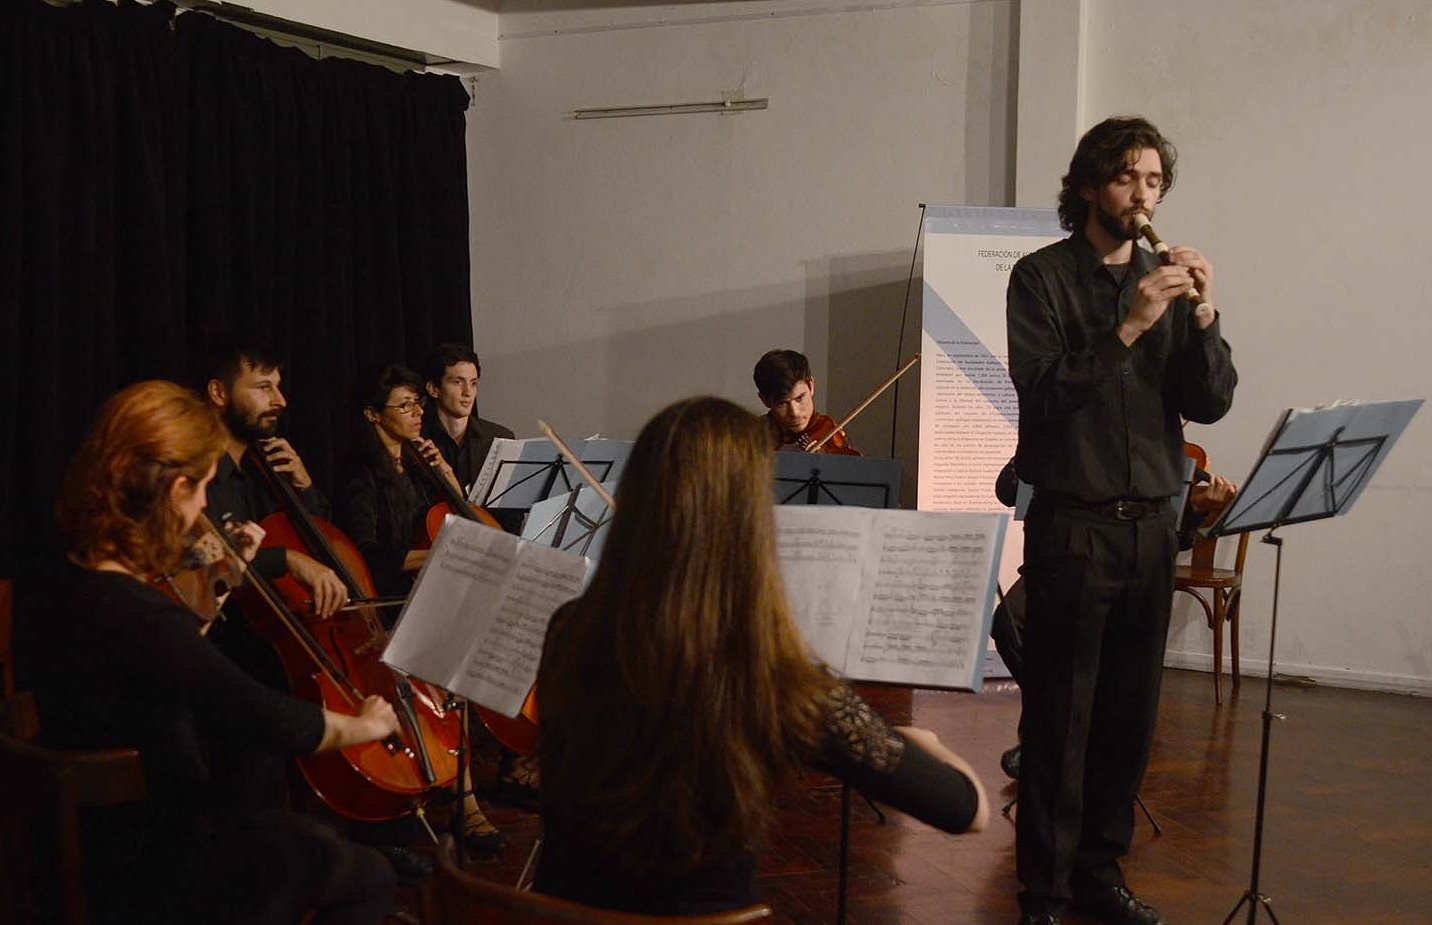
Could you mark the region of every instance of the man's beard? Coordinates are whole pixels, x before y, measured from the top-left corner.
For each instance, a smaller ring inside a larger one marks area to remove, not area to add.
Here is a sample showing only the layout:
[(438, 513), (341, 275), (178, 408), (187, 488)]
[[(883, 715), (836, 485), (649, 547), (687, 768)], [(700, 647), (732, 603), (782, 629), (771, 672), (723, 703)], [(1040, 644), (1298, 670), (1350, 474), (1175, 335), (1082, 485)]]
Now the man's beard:
[(1136, 240), (1140, 235), (1130, 219), (1133, 213), (1129, 212), (1129, 217), (1121, 218), (1110, 213), (1096, 202), (1095, 207), (1097, 222), (1110, 236), (1119, 241), (1129, 241)]
[(233, 407), (230, 406), (224, 410), (223, 419), (231, 434), (242, 443), (249, 444), (261, 439), (273, 438), (277, 433), (282, 412), (272, 412), (272, 423), (266, 425), (261, 422), (263, 418), (271, 415), (256, 416), (251, 420), (241, 417)]

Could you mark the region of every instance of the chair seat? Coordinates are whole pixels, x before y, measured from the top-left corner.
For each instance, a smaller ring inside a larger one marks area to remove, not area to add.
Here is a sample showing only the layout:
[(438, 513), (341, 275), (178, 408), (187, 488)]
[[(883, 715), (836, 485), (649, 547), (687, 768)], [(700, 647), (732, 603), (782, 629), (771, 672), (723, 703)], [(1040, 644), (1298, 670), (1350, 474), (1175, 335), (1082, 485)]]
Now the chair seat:
[(481, 879), (457, 866), (451, 835), (443, 835), (437, 851), (437, 868), (434, 882), (436, 925), (589, 925), (753, 925), (770, 922), (774, 916), (770, 907), (762, 904), (720, 913), (684, 916), (672, 916), (622, 912), (592, 907), (535, 892), (523, 891)]
[(1202, 568), (1189, 565), (1178, 565), (1175, 574), (1175, 588), (1207, 588), (1230, 589), (1241, 587), (1242, 577), (1238, 570), (1219, 568)]

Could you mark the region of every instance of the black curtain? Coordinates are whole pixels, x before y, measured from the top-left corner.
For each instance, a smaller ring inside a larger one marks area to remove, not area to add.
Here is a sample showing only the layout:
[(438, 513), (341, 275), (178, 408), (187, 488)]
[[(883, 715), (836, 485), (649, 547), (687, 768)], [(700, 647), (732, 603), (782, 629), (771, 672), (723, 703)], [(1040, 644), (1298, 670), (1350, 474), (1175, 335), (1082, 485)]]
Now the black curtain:
[(175, 16), (172, 6), (96, 0), (56, 10), (36, 0), (0, 3), (0, 288), (0, 432), (10, 437), (0, 449), (0, 576), (6, 576), (52, 533), (50, 508), (62, 472), (102, 400), (125, 383), (156, 376), (186, 380), (189, 354), (206, 332), (232, 326), (253, 331), (288, 357), (284, 388), (291, 404), (287, 430), (321, 485), (325, 484), (357, 413), (347, 401), (357, 369), (374, 362), (416, 362), (434, 342), (471, 342), (464, 119), (467, 97), (457, 78), (404, 74), (345, 60), (316, 61), (198, 13)]

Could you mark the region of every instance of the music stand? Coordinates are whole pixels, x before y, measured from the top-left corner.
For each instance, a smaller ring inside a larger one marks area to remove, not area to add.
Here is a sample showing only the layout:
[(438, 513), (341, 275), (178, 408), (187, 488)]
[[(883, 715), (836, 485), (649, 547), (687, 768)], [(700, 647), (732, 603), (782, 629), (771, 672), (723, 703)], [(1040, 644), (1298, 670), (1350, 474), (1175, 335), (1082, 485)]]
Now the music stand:
[[(549, 440), (542, 438), (515, 440), (498, 438), (494, 441), (482, 468), (469, 491), (469, 500), (484, 508), (525, 511), (556, 494), (566, 494), (584, 483)], [(625, 441), (593, 440), (577, 445), (578, 454), (595, 476), (604, 481), (614, 480), (624, 466), (631, 445)], [(596, 445), (593, 454), (596, 458), (589, 459), (586, 451), (588, 443)]]
[(1421, 404), (1421, 400), (1397, 402), (1353, 403), (1312, 410), (1287, 410), (1281, 415), (1240, 493), (1208, 532), (1213, 537), (1267, 529), (1261, 541), (1275, 548), (1275, 575), (1262, 731), (1253, 854), (1249, 886), (1222, 923), (1228, 925), (1246, 902), (1248, 909), (1247, 925), (1254, 925), (1260, 905), (1275, 924), (1279, 924), (1270, 899), (1259, 890), (1271, 723), (1284, 717), (1271, 711), (1283, 538), (1273, 534), (1284, 526), (1346, 514)]
[[(584, 465), (614, 494), (634, 445), (634, 441), (598, 437), (594, 436), (586, 439), (573, 448)], [(586, 484), (572, 464), (564, 463), (560, 475), (554, 482), (547, 497), (582, 487)]]
[[(584, 483), (564, 494), (556, 495), (532, 506), (522, 538), (586, 557), (594, 563), (599, 557), (613, 513), (600, 496)], [(604, 482), (603, 487), (614, 494), (616, 487), (615, 482)]]
[[(777, 505), (840, 505), (892, 509), (898, 507), (901, 469), (899, 460), (801, 452), (777, 452), (776, 457), (775, 493)], [(839, 832), (839, 852), (836, 924), (845, 925), (847, 914), (851, 813), (851, 786), (842, 780)], [(876, 813), (880, 824), (886, 822), (885, 814), (862, 792), (862, 797)]]
[(888, 509), (898, 507), (901, 466), (900, 460), (800, 452), (777, 452), (776, 458), (775, 493), (777, 504), (842, 505)]

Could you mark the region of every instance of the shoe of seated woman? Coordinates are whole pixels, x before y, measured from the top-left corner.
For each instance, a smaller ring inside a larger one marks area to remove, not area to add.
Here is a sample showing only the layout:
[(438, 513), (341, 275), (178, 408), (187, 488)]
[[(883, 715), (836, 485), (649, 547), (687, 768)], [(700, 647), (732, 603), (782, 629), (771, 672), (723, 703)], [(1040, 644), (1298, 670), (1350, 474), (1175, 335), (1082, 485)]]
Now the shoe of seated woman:
[(504, 803), (534, 812), (540, 810), (540, 790), (538, 760), (536, 756), (512, 753), (503, 760), (502, 770), (493, 793), (494, 798)]
[(464, 846), (474, 854), (491, 855), (500, 852), (507, 844), (506, 838), (488, 819), (474, 800), (469, 799), (464, 805)]

